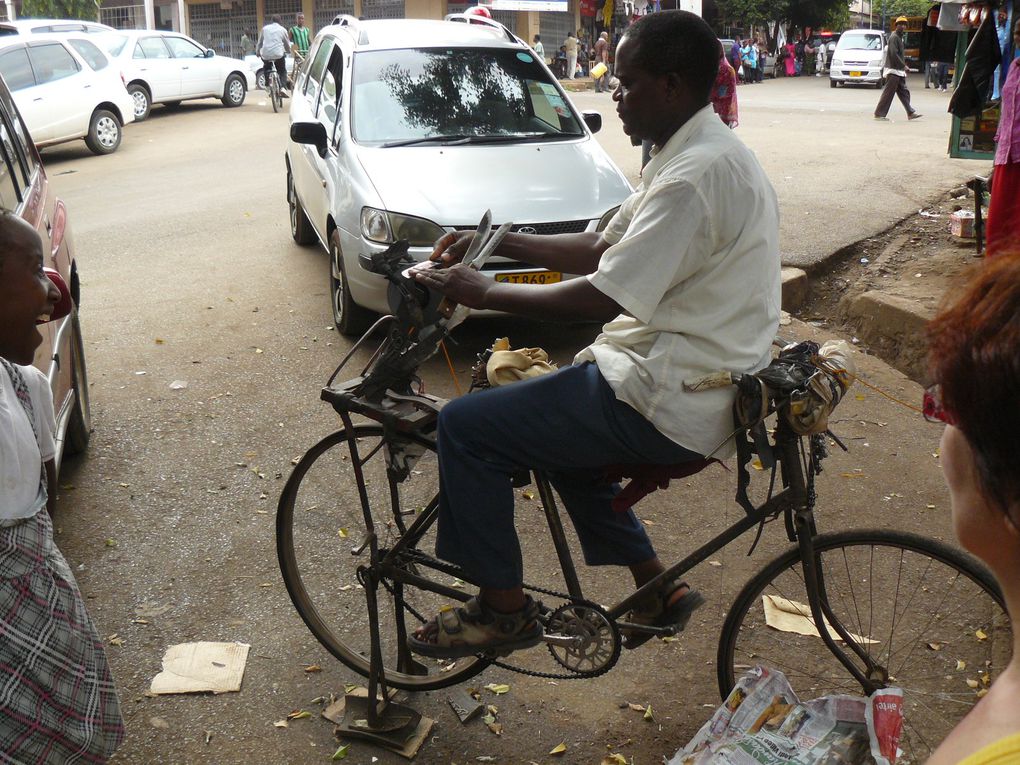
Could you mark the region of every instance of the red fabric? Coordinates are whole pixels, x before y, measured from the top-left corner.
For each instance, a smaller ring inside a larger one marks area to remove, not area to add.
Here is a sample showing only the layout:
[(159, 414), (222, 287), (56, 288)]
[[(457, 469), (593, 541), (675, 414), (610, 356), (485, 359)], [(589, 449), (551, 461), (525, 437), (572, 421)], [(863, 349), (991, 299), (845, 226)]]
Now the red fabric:
[(992, 257), (1008, 250), (1020, 253), (1020, 162), (995, 166), (991, 187), (991, 198), (986, 225), (986, 257)]
[(718, 459), (711, 458), (690, 461), (674, 465), (633, 464), (627, 465), (613, 465), (605, 468), (605, 479), (611, 483), (617, 483), (627, 478), (632, 479), (612, 501), (612, 507), (615, 512), (625, 512), (644, 497), (658, 489), (667, 489), (670, 480), (686, 477), (699, 472), (713, 462), (722, 464)]

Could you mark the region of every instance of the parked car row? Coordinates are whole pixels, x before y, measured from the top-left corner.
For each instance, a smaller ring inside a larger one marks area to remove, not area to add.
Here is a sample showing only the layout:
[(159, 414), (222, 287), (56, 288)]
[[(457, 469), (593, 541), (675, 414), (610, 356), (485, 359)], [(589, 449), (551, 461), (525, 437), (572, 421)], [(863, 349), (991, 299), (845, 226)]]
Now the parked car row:
[(32, 19), (0, 24), (0, 70), (38, 147), (82, 139), (94, 154), (109, 154), (120, 146), (124, 125), (147, 118), (153, 104), (160, 103), (171, 108), (188, 99), (219, 98), (226, 107), (243, 105), (247, 91), (255, 87), (255, 77), (246, 62), (218, 55), (186, 36), (177, 33), (145, 30), (119, 31), (94, 23)]

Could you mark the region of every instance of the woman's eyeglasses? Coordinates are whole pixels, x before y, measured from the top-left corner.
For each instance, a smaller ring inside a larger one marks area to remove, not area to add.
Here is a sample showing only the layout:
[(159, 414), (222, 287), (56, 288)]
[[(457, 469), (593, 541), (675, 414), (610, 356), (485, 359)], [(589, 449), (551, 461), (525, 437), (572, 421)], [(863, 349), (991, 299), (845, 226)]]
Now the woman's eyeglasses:
[(925, 420), (929, 422), (940, 422), (951, 425), (955, 425), (955, 419), (949, 411), (945, 409), (942, 403), (940, 386), (936, 384), (926, 389), (923, 396), (923, 403), (922, 412)]

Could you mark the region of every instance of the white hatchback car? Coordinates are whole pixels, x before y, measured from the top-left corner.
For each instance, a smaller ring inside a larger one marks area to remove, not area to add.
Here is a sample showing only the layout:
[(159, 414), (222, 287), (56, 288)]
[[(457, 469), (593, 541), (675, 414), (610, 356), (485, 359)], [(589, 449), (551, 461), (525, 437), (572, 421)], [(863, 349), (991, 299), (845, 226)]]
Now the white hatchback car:
[[(293, 239), (300, 244), (320, 243), (330, 254), (330, 293), (334, 320), (341, 333), (356, 334), (367, 326), (375, 312), (389, 312), (385, 279), (359, 267), (359, 256), (380, 252), (396, 241), (408, 240), (412, 257), (421, 262), (431, 253), (433, 243), (446, 232), (475, 228), (487, 207), (492, 209), (494, 225), (511, 221), (516, 232), (547, 234), (601, 231), (632, 190), (627, 180), (592, 136), (602, 125), (598, 112), (579, 114), (545, 64), (534, 56), (527, 44), (493, 21), (488, 24), (417, 20), (359, 20), (343, 16), (337, 24), (320, 30), (297, 77), (290, 104), (291, 138), (287, 151), (287, 194)], [(523, 263), (494, 258), (481, 269), (499, 281), (550, 283), (567, 277)]]
[(109, 154), (120, 146), (124, 125), (133, 121), (133, 104), (118, 71), (95, 43), (94, 35), (75, 34), (16, 36), (0, 37), (0, 70), (38, 147), (84, 138), (89, 149), (96, 154)]
[(121, 74), (134, 103), (134, 116), (137, 121), (146, 120), (153, 104), (178, 105), (186, 99), (218, 98), (227, 108), (243, 105), (247, 91), (254, 87), (255, 80), (248, 66), (241, 60), (218, 55), (187, 36), (172, 32), (147, 30), (119, 30), (96, 36), (100, 44), (108, 51)]

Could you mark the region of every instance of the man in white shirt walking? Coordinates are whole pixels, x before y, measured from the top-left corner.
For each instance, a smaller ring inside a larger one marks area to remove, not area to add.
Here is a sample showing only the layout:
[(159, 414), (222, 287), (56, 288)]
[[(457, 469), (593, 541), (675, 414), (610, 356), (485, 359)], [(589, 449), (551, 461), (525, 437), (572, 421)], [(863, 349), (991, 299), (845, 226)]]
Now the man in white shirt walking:
[[(618, 46), (615, 73), (621, 84), (612, 94), (627, 135), (653, 141), (655, 147), (638, 190), (624, 203), (605, 231), (547, 236), (509, 234), (496, 253), (556, 271), (587, 276), (546, 286), (498, 283), (459, 262), (470, 240), (468, 234), (448, 234), (437, 242), (433, 258), (448, 266), (421, 272), (416, 279), (463, 305), (549, 319), (604, 321), (603, 333), (568, 366), (554, 373), (454, 399), (441, 410), (437, 431), (441, 491), (436, 554), (462, 567), (481, 592), (462, 607), (445, 611), (409, 638), (410, 649), (424, 655), (450, 658), (485, 651), (503, 653), (534, 645), (543, 637), (536, 602), (524, 593), (522, 555), (514, 524), (513, 474), (522, 467), (546, 470), (570, 515), (588, 565), (626, 565), (639, 587), (665, 571), (633, 509), (615, 513), (611, 503), (620, 489), (599, 479), (606, 465), (643, 463), (670, 465), (702, 459), (723, 443), (716, 456), (732, 454), (732, 389), (688, 393), (682, 383), (715, 371), (754, 372), (767, 365), (781, 310), (777, 196), (753, 154), (715, 114), (709, 99), (718, 68), (719, 42), (699, 16), (682, 11), (664, 11), (642, 17), (630, 27)], [(642, 625), (683, 627), (704, 598), (681, 581), (661, 577), (628, 618)], [(652, 634), (632, 632), (624, 645), (636, 648)]]

